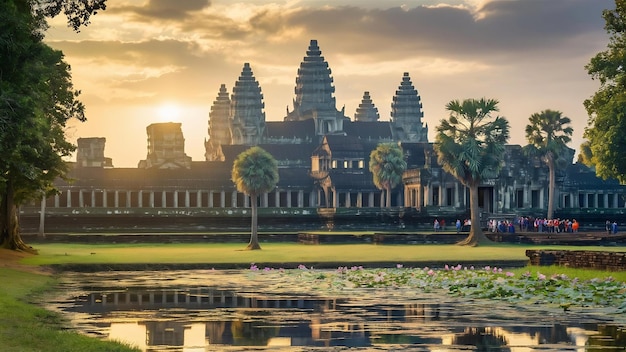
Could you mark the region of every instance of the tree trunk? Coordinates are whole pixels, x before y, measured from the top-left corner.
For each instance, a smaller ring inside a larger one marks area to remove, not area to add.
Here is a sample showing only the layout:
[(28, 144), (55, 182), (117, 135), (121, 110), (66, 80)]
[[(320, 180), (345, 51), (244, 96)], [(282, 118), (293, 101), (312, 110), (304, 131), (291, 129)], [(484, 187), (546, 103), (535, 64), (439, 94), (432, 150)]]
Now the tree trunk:
[(481, 227), (478, 203), (478, 184), (473, 184), (469, 186), (470, 194), (470, 216), (471, 224), (468, 237), (465, 239), (457, 243), (460, 245), (477, 246), (481, 244), (485, 244), (491, 242), (486, 236), (483, 232)]
[(246, 249), (249, 250), (260, 250), (261, 248), (258, 241), (258, 221), (257, 198), (258, 198), (257, 194), (250, 194), (251, 202), (251, 217), (252, 215), (251, 224), (251, 236), (250, 241)]
[(46, 199), (45, 192), (42, 196), (40, 212), (40, 221), (38, 234), (41, 238), (45, 238), (45, 217), (46, 203)]
[(5, 191), (0, 208), (0, 223), (1, 227), (0, 236), (0, 247), (18, 251), (23, 251), (36, 254), (37, 251), (23, 242), (20, 235), (18, 214), (16, 206), (14, 202), (14, 191), (11, 180), (7, 181)]
[(546, 157), (547, 161), (547, 165), (549, 169), (549, 181), (548, 198), (547, 219), (553, 219), (554, 211), (555, 184), (555, 171), (554, 158), (550, 152)]
[(392, 187), (388, 186), (386, 188), (386, 207), (389, 208), (391, 207), (391, 188)]

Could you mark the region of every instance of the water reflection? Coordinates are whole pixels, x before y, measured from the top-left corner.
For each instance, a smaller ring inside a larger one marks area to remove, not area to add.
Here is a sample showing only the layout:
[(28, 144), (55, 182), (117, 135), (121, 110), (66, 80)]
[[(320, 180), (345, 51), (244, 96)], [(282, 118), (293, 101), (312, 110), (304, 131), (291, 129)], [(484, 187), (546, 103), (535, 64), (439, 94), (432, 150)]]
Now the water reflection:
[(592, 316), (536, 311), (489, 301), (460, 300), (438, 293), (427, 294), (396, 289), (380, 290), (355, 289), (342, 292), (318, 294), (310, 287), (299, 287), (297, 283), (286, 283), (275, 277), (257, 277), (245, 271), (179, 271), (175, 272), (133, 272), (90, 274), (70, 273), (64, 275), (59, 297), (52, 297), (47, 304), (66, 315), (77, 329), (88, 334), (128, 342), (146, 351), (194, 351), (239, 350), (254, 346), (255, 350), (267, 348), (274, 350), (332, 350), (423, 351), (544, 351), (579, 350), (593, 351), (612, 347), (612, 351), (626, 351), (626, 328), (610, 324), (610, 320)]

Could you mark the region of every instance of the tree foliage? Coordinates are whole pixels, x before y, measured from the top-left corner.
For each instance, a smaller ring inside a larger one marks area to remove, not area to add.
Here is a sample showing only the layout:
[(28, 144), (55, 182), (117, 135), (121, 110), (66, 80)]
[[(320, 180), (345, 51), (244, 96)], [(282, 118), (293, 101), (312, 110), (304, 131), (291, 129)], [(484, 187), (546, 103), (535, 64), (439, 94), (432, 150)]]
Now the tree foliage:
[(555, 168), (560, 160), (564, 160), (564, 155), (567, 148), (567, 144), (571, 141), (573, 130), (569, 125), (572, 121), (567, 117), (563, 116), (562, 112), (548, 109), (538, 113), (532, 114), (529, 118), (529, 123), (525, 128), (526, 138), (529, 143), (527, 152), (541, 157), (548, 167), (549, 171), (549, 189), (547, 219), (553, 219), (555, 196)]
[(454, 100), (445, 105), (450, 114), (449, 119), (442, 119), (438, 128), (434, 148), (437, 153), (439, 162), (443, 169), (452, 175), (469, 188), (470, 192), (470, 210), (472, 224), (468, 238), (460, 244), (476, 245), (488, 240), (481, 230), (478, 203), (478, 187), (483, 181), (496, 177), (502, 166), (502, 159), (505, 149), (505, 145), (509, 138), (509, 123), (505, 118), (500, 116), (492, 117), (492, 113), (498, 111), (498, 100), (481, 98), (482, 99), (467, 99), (463, 101)]
[(381, 143), (370, 154), (369, 169), (372, 173), (374, 183), (377, 188), (386, 192), (386, 207), (390, 207), (391, 203), (391, 190), (401, 183), (403, 174), (407, 167), (402, 150), (398, 144), (390, 143)]
[(626, 24), (626, 0), (615, 0), (616, 8), (612, 10), (604, 10), (602, 16), (605, 21), (605, 29), (610, 37), (607, 50), (597, 53), (585, 67), (592, 79), (600, 81), (600, 87), (595, 94), (584, 102), (585, 107), (589, 115), (588, 126), (584, 134), (589, 142), (592, 157), (591, 161), (595, 166), (597, 175), (605, 179), (613, 177), (618, 179), (622, 183), (626, 183)]
[(274, 189), (279, 181), (278, 165), (276, 160), (265, 150), (257, 146), (250, 148), (238, 155), (233, 164), (231, 179), (236, 186), (237, 190), (250, 196), (251, 201), (252, 215), (251, 238), (249, 243), (247, 249), (261, 249), (258, 240), (257, 227), (258, 221), (257, 208), (258, 196)]
[(75, 150), (75, 146), (65, 139), (66, 123), (71, 119), (85, 120), (83, 104), (77, 99), (80, 93), (72, 86), (70, 65), (63, 61), (63, 54), (43, 44), (43, 34), (46, 28), (45, 18), (64, 12), (71, 26), (76, 29), (97, 9), (104, 9), (104, 1), (99, 1), (101, 5), (95, 5), (98, 1), (22, 0), (0, 1), (0, 151), (0, 242), (3, 247), (19, 250), (33, 251), (20, 239), (17, 208), (25, 202), (54, 192), (53, 182), (56, 178), (65, 176), (67, 167), (63, 159)]

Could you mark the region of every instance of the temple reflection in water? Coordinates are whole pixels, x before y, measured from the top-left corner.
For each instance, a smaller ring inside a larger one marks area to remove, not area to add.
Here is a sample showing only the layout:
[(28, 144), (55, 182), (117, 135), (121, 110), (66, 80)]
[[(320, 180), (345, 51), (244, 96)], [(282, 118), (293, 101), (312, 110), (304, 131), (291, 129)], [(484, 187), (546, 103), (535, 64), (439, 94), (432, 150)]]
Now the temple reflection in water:
[[(448, 346), (448, 351), (464, 350), (469, 346), (496, 348), (500, 351), (528, 351), (530, 346), (587, 346), (590, 336), (597, 334), (598, 324), (548, 321), (543, 322), (529, 317), (524, 321), (508, 315), (515, 309), (503, 307), (496, 312), (489, 311), (489, 307), (478, 308), (456, 302), (433, 303), (437, 299), (399, 301), (395, 299), (366, 299), (362, 297), (322, 297), (286, 294), (264, 294), (211, 287), (187, 287), (178, 289), (132, 289), (95, 291), (69, 298), (61, 306), (65, 313), (74, 314), (74, 323), (82, 330), (134, 345), (145, 351), (175, 350), (188, 351), (200, 351), (248, 346), (281, 348), (279, 346), (337, 347), (367, 347), (408, 349), (412, 346), (421, 346), (419, 350)], [(614, 343), (625, 333), (618, 329), (613, 339)]]

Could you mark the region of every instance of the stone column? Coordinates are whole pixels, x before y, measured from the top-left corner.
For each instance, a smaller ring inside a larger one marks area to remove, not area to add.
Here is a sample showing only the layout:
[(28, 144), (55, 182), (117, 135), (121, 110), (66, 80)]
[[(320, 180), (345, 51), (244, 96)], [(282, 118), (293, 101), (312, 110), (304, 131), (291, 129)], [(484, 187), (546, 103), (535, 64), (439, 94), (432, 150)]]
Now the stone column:
[(126, 193), (126, 207), (129, 208), (130, 208), (132, 204), (131, 199), (131, 195), (132, 195), (130, 190), (127, 190)]
[(213, 208), (214, 207), (214, 203), (213, 198), (214, 193), (211, 189), (208, 193), (208, 206), (209, 208)]
[(196, 195), (196, 206), (197, 208), (201, 208), (202, 206), (202, 192), (201, 190), (197, 190)]
[(71, 206), (71, 191), (72, 190), (68, 189), (66, 195), (67, 206), (66, 207), (70, 208)]
[(143, 207), (143, 190), (139, 190), (138, 193), (138, 207), (141, 208)]
[(280, 191), (278, 190), (276, 190), (274, 194), (275, 198), (275, 203), (276, 207), (281, 207), (280, 200)]
[(369, 192), (368, 197), (368, 203), (369, 207), (374, 207), (374, 202), (375, 196), (374, 192)]
[(529, 186), (526, 184), (524, 184), (523, 191), (523, 205), (525, 208), (529, 208), (530, 207), (529, 200), (529, 191), (530, 193)]
[(339, 204), (339, 195), (335, 188), (332, 188), (331, 191), (333, 195), (333, 206), (334, 208), (338, 208)]
[(114, 193), (114, 206), (115, 208), (119, 208), (119, 190), (115, 190)]
[(262, 197), (261, 206), (267, 208), (269, 203), (269, 196), (267, 192), (265, 193), (263, 193)]
[(185, 190), (185, 207), (188, 208), (190, 207), (190, 192), (189, 190)]
[(84, 203), (83, 190), (81, 190), (83, 189), (79, 190), (79, 208), (83, 208), (84, 207)]
[(297, 195), (298, 202), (297, 207), (299, 208), (303, 208), (304, 206), (304, 192), (303, 190), (299, 190), (298, 193), (298, 197)]
[(250, 203), (255, 201), (251, 199), (252, 198), (244, 194), (244, 208), (247, 208), (251, 207)]
[(162, 208), (166, 208), (167, 206), (167, 193), (164, 189), (161, 193), (162, 203)]
[(287, 202), (286, 206), (288, 207), (286, 208), (291, 208), (292, 204), (291, 199), (291, 190), (288, 190), (286, 193)]
[(107, 190), (105, 189), (104, 188), (102, 192), (103, 196), (103, 203), (102, 205), (104, 208), (108, 207), (108, 201)]
[(91, 193), (91, 206), (92, 208), (96, 206), (95, 191), (96, 190), (92, 190)]
[(155, 193), (154, 191), (150, 191), (149, 198), (149, 206), (150, 208), (154, 208), (155, 206)]
[(178, 190), (174, 190), (173, 193), (173, 206), (174, 208), (178, 208)]
[(60, 196), (59, 194), (55, 194), (54, 197), (54, 206), (55, 208), (59, 208), (60, 206)]
[(618, 200), (619, 194), (615, 193), (613, 196), (613, 203), (612, 207), (614, 208), (618, 208)]
[(357, 200), (356, 205), (358, 208), (362, 208), (363, 206), (363, 196), (362, 192), (358, 192), (357, 195)]
[(225, 191), (221, 191), (220, 194), (220, 206), (221, 208), (225, 208), (226, 207), (225, 202), (226, 202), (225, 197)]
[(235, 189), (231, 194), (231, 207), (236, 208), (237, 208), (237, 192)]

